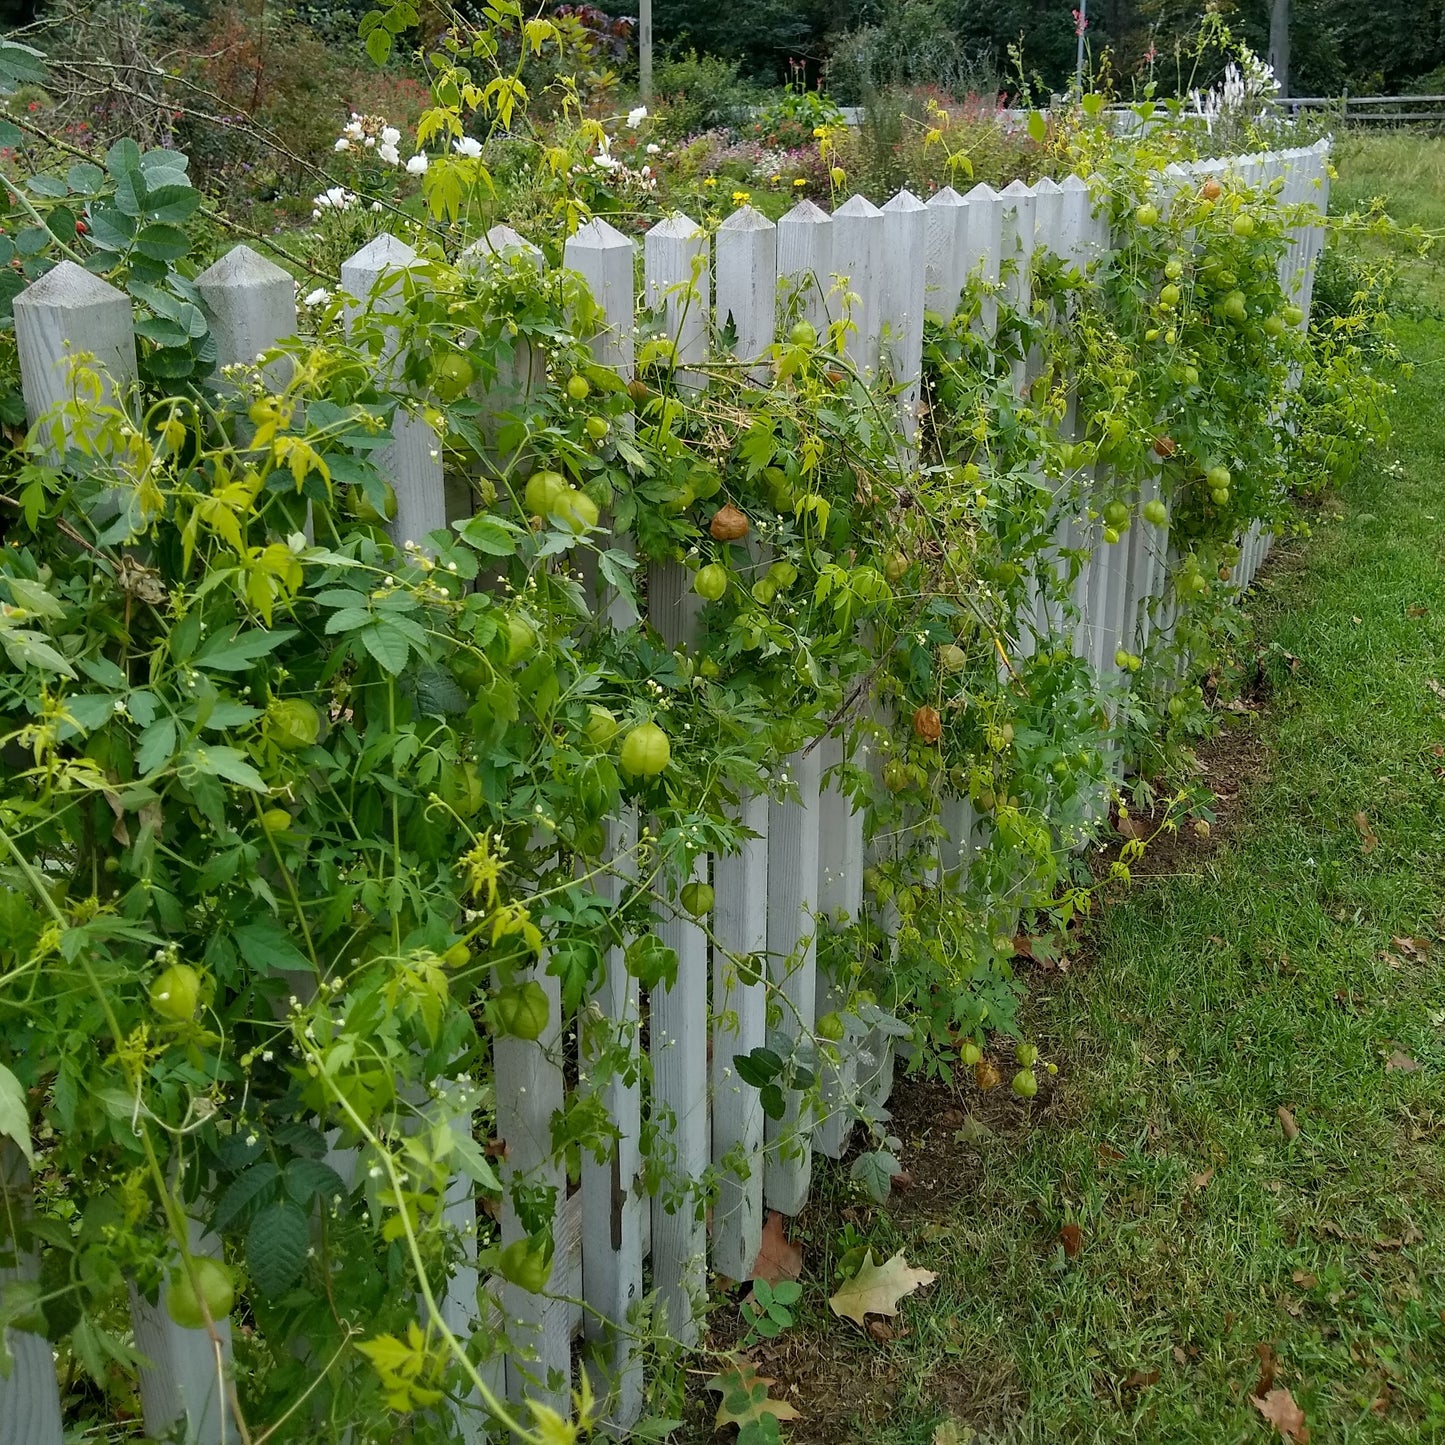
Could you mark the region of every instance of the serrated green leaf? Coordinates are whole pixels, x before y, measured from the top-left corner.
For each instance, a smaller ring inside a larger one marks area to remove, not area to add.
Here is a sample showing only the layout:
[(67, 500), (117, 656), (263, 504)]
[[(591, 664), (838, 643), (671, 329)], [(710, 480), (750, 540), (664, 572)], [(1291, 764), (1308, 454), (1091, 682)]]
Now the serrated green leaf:
[(73, 194), (91, 194), (100, 189), (104, 182), (105, 174), (99, 166), (86, 162), (70, 166), (66, 174), (66, 185)]
[(234, 1224), (245, 1219), (253, 1210), (271, 1203), (281, 1172), (272, 1160), (263, 1160), (254, 1164), (230, 1182), (220, 1196), (211, 1219), (211, 1229), (218, 1234), (224, 1233)]
[(14, 1074), (0, 1063), (0, 1135), (13, 1141), (33, 1167), (35, 1161), (25, 1090)]
[(318, 1159), (303, 1157), (290, 1160), (285, 1168), (284, 1181), (286, 1192), (295, 1203), (306, 1209), (318, 1195), (325, 1204), (339, 1196), (344, 1198), (348, 1192), (339, 1174), (330, 1166)]
[(155, 221), (142, 227), (136, 237), (135, 246), (140, 253), (152, 259), (162, 261), (172, 261), (184, 256), (190, 248), (189, 237), (181, 227), (167, 222)]
[(296, 1283), (304, 1267), (310, 1243), (306, 1214), (290, 1200), (281, 1200), (266, 1206), (256, 1215), (247, 1234), (246, 1261), (252, 1279), (263, 1298), (276, 1299)]

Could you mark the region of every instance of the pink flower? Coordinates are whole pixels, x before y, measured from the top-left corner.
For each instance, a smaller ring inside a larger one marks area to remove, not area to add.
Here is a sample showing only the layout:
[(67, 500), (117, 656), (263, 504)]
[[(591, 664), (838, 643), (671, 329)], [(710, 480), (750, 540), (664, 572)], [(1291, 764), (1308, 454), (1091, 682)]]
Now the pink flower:
[(1085, 14), (1079, 9), (1075, 9), (1071, 11), (1074, 21), (1076, 37), (1084, 34), (1088, 27), (1088, 20)]

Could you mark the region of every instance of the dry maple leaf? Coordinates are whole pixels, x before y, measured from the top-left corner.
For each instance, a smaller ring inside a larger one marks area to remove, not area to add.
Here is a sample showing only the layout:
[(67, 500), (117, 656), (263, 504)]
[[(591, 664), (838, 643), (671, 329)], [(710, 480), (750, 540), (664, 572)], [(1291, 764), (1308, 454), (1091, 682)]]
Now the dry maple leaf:
[(759, 1376), (754, 1362), (739, 1358), (733, 1365), (708, 1383), (708, 1389), (720, 1392), (723, 1398), (715, 1418), (715, 1428), (720, 1429), (729, 1424), (744, 1426), (770, 1415), (779, 1421), (800, 1419), (800, 1413), (790, 1403), (770, 1398), (768, 1389), (777, 1382), (773, 1378)]
[(1365, 855), (1370, 853), (1378, 846), (1378, 838), (1372, 828), (1367, 816), (1362, 810), (1354, 814), (1354, 822), (1361, 838), (1361, 850)]
[(1392, 946), (1411, 958), (1422, 959), (1427, 956), (1430, 945), (1429, 940), (1417, 937), (1396, 936), (1391, 939)]
[(1273, 1425), (1281, 1438), (1299, 1445), (1307, 1445), (1309, 1434), (1304, 1414), (1289, 1390), (1281, 1387), (1272, 1389), (1262, 1397), (1252, 1397), (1251, 1402), (1269, 1424)]
[(1203, 1191), (1211, 1181), (1215, 1172), (1212, 1166), (1202, 1172), (1191, 1175), (1190, 1180), (1191, 1187), (1197, 1191)]
[(901, 1252), (891, 1257), (880, 1266), (875, 1263), (870, 1249), (857, 1273), (842, 1285), (829, 1301), (830, 1307), (838, 1315), (852, 1320), (861, 1326), (866, 1326), (865, 1317), (870, 1314), (897, 1316), (900, 1299), (935, 1281), (937, 1277), (935, 1272), (909, 1266)]
[(1062, 1226), (1060, 1230), (1060, 1241), (1066, 1258), (1071, 1259), (1076, 1258), (1082, 1248), (1083, 1239), (1081, 1227), (1076, 1223), (1071, 1222)]
[(801, 1246), (788, 1240), (784, 1231), (784, 1215), (773, 1210), (768, 1216), (761, 1237), (760, 1248), (750, 1276), (754, 1280), (762, 1279), (771, 1285), (784, 1280), (798, 1280), (801, 1274), (803, 1250)]
[(1286, 1139), (1293, 1140), (1298, 1137), (1300, 1132), (1299, 1127), (1291, 1110), (1284, 1106), (1279, 1106), (1277, 1110), (1277, 1116)]
[(1130, 841), (1142, 841), (1147, 840), (1150, 834), (1150, 827), (1147, 819), (1137, 818), (1131, 815), (1121, 814), (1116, 821), (1116, 828), (1119, 834)]
[(1416, 1071), (1421, 1067), (1412, 1057), (1397, 1049), (1392, 1052), (1385, 1064), (1385, 1072), (1399, 1071), (1408, 1073)]

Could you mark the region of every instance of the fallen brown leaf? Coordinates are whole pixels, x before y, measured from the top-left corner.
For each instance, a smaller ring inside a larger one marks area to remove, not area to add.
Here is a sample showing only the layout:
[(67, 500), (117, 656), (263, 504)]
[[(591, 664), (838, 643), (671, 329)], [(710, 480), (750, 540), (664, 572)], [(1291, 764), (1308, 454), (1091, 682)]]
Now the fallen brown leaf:
[(889, 1341), (906, 1332), (897, 1330), (885, 1320), (879, 1319), (870, 1319), (866, 1326), (867, 1333), (875, 1340), (881, 1343)]
[(1066, 1257), (1072, 1260), (1080, 1253), (1083, 1241), (1082, 1230), (1077, 1223), (1070, 1222), (1063, 1225), (1060, 1231), (1060, 1241)]
[(1361, 838), (1361, 851), (1365, 854), (1371, 853), (1378, 845), (1378, 838), (1371, 826), (1367, 816), (1362, 810), (1354, 814), (1354, 822)]
[(1310, 1438), (1304, 1414), (1287, 1388), (1275, 1388), (1262, 1397), (1252, 1397), (1251, 1402), (1265, 1420), (1274, 1427), (1282, 1439), (1301, 1445), (1306, 1445)]
[(1407, 607), (1406, 612), (1407, 618), (1416, 619), (1428, 616), (1428, 608), (1423, 605), (1418, 604), (1414, 604)]
[(1098, 1147), (1098, 1156), (1101, 1164), (1106, 1165), (1120, 1162), (1126, 1157), (1124, 1153), (1118, 1150), (1108, 1143), (1101, 1143)]
[(1273, 1387), (1277, 1368), (1277, 1359), (1270, 1344), (1266, 1342), (1255, 1346), (1255, 1352), (1260, 1362), (1260, 1373), (1253, 1393), (1255, 1397), (1265, 1396)]
[(1146, 841), (1150, 835), (1150, 826), (1147, 819), (1134, 817), (1133, 815), (1121, 814), (1116, 822), (1116, 828), (1120, 835), (1131, 841)]
[(1300, 1132), (1299, 1127), (1291, 1110), (1284, 1106), (1279, 1106), (1277, 1110), (1277, 1116), (1286, 1139), (1291, 1141), (1298, 1137)]
[(760, 1248), (750, 1278), (764, 1280), (771, 1285), (784, 1280), (797, 1280), (801, 1275), (803, 1252), (801, 1246), (788, 1240), (784, 1231), (784, 1216), (776, 1210), (768, 1215), (762, 1232)]
[(1420, 1066), (1412, 1057), (1399, 1050), (1394, 1050), (1385, 1063), (1385, 1069), (1387, 1073), (1396, 1071), (1409, 1073), (1417, 1071)]
[(1126, 1390), (1138, 1390), (1157, 1383), (1160, 1377), (1161, 1372), (1157, 1369), (1146, 1371), (1136, 1369), (1129, 1374), (1124, 1381), (1122, 1388)]
[(1438, 697), (1445, 701), (1445, 686), (1431, 678), (1427, 683), (1428, 688)]
[(996, 1066), (989, 1059), (981, 1059), (974, 1067), (974, 1075), (976, 1083), (980, 1090), (988, 1091), (998, 1086), (1002, 1081), (1002, 1076)]
[(1306, 1290), (1312, 1290), (1318, 1285), (1317, 1277), (1311, 1272), (1304, 1270), (1297, 1270), (1292, 1274), (1292, 1279), (1295, 1284)]
[(1428, 954), (1430, 946), (1429, 940), (1417, 937), (1410, 937), (1398, 936), (1391, 939), (1392, 946), (1409, 957), (1423, 960)]
[(1215, 1172), (1212, 1166), (1202, 1172), (1191, 1175), (1190, 1180), (1191, 1187), (1197, 1191), (1203, 1191), (1211, 1181)]
[(1188, 1362), (1188, 1357), (1185, 1351), (1182, 1347), (1175, 1345), (1172, 1349), (1172, 1355), (1176, 1363), (1184, 1367)]

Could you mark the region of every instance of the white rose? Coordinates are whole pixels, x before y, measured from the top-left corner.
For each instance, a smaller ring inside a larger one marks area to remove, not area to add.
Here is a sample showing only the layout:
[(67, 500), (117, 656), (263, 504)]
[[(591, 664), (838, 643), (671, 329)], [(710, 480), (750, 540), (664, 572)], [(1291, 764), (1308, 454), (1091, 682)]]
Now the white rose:
[(408, 173), (414, 175), (421, 175), (427, 171), (429, 163), (427, 155), (419, 152), (408, 160), (405, 168)]
[(311, 307), (323, 305), (330, 299), (330, 292), (324, 288), (317, 288), (308, 294), (304, 299), (304, 305)]
[(395, 145), (384, 143), (376, 149), (378, 158), (389, 165), (398, 165), (400, 161), (399, 153)]
[(648, 108), (644, 105), (630, 110), (627, 117), (627, 125), (631, 128), (637, 128), (648, 115)]
[(646, 147), (646, 153), (650, 155), (656, 155), (660, 153), (662, 148), (656, 143), (649, 143)]
[(482, 153), (481, 143), (474, 137), (463, 137), (454, 141), (454, 149), (456, 153), (466, 158), (479, 158)]
[(401, 130), (391, 126), (384, 126), (381, 133), (381, 144), (395, 147), (401, 139)]
[(343, 135), (336, 140), (334, 144), (334, 151), (339, 152), (349, 151), (351, 143), (347, 137)]

